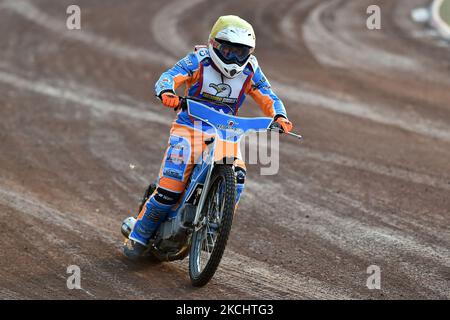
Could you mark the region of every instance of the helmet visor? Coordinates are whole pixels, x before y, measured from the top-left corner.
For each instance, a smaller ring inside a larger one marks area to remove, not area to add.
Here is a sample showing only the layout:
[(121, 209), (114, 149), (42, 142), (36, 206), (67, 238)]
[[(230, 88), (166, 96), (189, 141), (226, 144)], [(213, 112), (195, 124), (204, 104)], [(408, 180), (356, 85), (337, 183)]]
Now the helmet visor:
[(244, 45), (232, 43), (227, 41), (221, 40), (211, 40), (212, 45), (214, 49), (219, 56), (224, 62), (228, 64), (233, 63), (240, 65), (244, 64), (248, 59), (253, 50), (253, 48)]

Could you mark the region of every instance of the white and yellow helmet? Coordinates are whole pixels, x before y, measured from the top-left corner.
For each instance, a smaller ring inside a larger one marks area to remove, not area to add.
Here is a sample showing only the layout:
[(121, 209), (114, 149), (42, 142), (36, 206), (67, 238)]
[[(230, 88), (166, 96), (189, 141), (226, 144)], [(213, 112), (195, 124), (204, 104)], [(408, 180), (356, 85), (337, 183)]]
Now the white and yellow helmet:
[(231, 15), (219, 17), (212, 29), (209, 38), (208, 45), (210, 56), (215, 64), (222, 73), (224, 75), (229, 78), (233, 78), (243, 71), (248, 62), (253, 51), (254, 51), (256, 38), (253, 28), (248, 22), (237, 16)]

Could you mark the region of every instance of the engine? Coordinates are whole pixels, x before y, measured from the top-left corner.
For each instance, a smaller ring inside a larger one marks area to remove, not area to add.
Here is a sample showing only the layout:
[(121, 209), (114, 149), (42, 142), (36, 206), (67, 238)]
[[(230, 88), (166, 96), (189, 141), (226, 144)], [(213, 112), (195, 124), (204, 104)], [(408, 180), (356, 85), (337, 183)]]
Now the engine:
[(189, 237), (193, 230), (192, 224), (195, 218), (196, 206), (195, 206), (186, 202), (184, 206), (180, 211), (178, 215), (163, 222), (157, 232), (154, 243), (157, 248), (161, 251), (174, 253), (178, 251), (187, 244)]

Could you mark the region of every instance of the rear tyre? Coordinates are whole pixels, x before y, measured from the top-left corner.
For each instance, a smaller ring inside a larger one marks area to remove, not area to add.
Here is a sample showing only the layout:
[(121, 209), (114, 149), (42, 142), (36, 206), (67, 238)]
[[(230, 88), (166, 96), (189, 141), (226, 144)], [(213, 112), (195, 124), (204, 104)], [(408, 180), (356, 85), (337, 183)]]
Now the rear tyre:
[(189, 259), (189, 273), (192, 285), (198, 287), (204, 286), (210, 281), (219, 265), (224, 252), (231, 229), (235, 206), (236, 190), (236, 180), (234, 171), (231, 165), (217, 165), (214, 169), (210, 182), (210, 186), (206, 197), (201, 219), (205, 219), (203, 227), (193, 233)]

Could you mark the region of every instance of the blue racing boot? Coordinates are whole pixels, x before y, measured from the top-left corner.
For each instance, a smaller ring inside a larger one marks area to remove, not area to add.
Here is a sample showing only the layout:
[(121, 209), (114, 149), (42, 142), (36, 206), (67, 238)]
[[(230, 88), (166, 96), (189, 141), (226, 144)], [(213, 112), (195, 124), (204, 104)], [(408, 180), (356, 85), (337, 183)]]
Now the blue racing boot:
[(149, 241), (161, 223), (166, 217), (167, 214), (172, 206), (172, 204), (168, 205), (164, 205), (157, 201), (153, 195), (145, 204), (145, 211), (141, 218), (137, 220), (131, 233), (128, 238), (129, 239), (123, 249), (126, 256), (132, 259), (135, 259), (141, 256), (148, 248)]
[(131, 260), (135, 260), (142, 256), (144, 252), (148, 249), (147, 246), (143, 246), (143, 245), (135, 241), (128, 239), (124, 245), (123, 250), (124, 254)]

